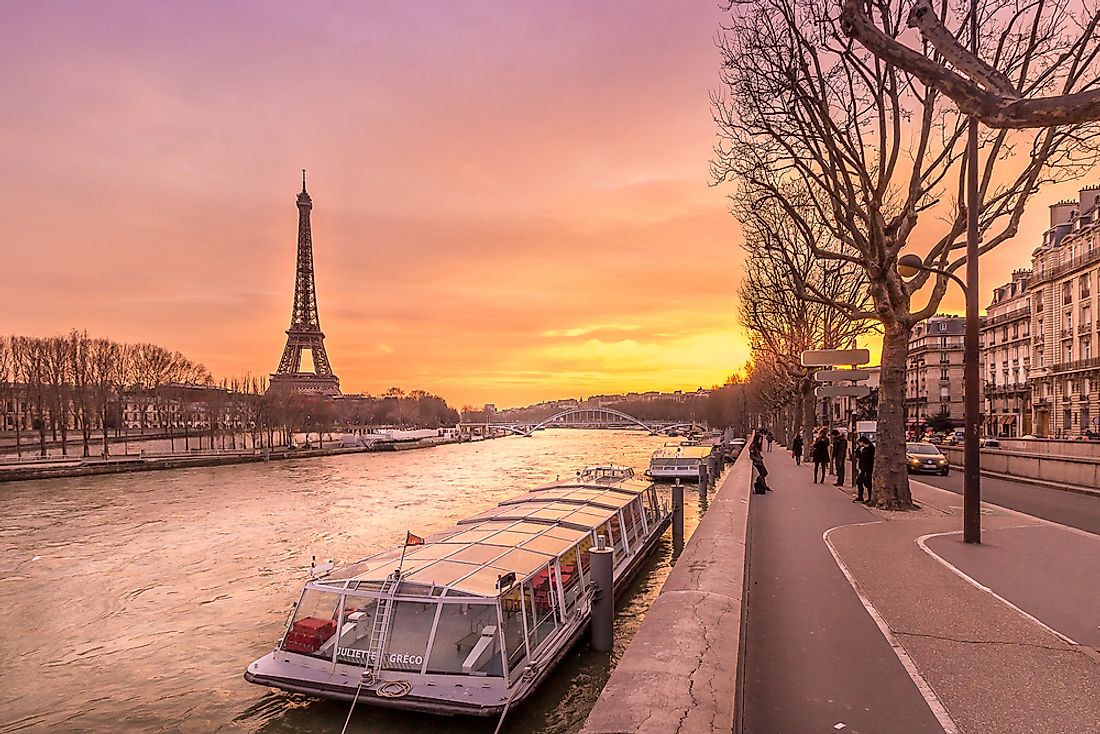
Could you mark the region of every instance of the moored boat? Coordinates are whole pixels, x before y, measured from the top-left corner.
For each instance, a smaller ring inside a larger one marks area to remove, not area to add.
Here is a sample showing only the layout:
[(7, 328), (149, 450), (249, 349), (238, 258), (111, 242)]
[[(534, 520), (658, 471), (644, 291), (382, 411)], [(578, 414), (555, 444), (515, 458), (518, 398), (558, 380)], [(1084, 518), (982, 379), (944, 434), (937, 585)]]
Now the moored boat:
[(698, 480), (700, 473), (700, 466), (706, 462), (713, 451), (713, 445), (682, 445), (667, 445), (659, 449), (652, 454), (647, 474), (654, 479), (661, 480), (682, 479), (692, 481)]
[(327, 570), (307, 582), (276, 649), (250, 664), (244, 677), (252, 683), (324, 697), (445, 714), (494, 715), (526, 698), (578, 640), (590, 620), (593, 589), (588, 551), (602, 535), (612, 552), (616, 590), (637, 571), (670, 522), (670, 513), (651, 483), (640, 481), (625, 466), (588, 467), (567, 480), (550, 483), (458, 523), (456, 527), (424, 539), (409, 535), (405, 546), (381, 552), (342, 569)]

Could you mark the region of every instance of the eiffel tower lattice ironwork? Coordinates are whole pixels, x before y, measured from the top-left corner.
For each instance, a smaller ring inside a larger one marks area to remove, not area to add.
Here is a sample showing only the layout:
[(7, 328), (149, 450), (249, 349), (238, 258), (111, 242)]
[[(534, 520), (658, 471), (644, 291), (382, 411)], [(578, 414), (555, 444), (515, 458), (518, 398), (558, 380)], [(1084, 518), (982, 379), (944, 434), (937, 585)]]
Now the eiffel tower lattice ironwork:
[[(294, 300), (290, 327), (286, 332), (288, 338), (277, 369), (271, 376), (270, 389), (329, 395), (340, 395), (339, 379), (333, 374), (324, 345), (324, 335), (320, 327), (317, 304), (310, 216), (313, 202), (306, 190), (305, 173), (303, 169), (302, 190), (297, 197), (299, 219)], [(310, 350), (315, 372), (301, 371), (302, 355), (303, 350)]]

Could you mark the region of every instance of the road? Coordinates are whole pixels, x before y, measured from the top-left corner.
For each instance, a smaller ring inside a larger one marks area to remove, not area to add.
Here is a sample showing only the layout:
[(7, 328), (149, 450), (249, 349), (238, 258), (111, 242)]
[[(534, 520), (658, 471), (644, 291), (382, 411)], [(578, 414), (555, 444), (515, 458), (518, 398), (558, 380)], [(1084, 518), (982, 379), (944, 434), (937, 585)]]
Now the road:
[[(1100, 535), (1100, 497), (1066, 491), (1020, 481), (1015, 481), (983, 476), (981, 484), (983, 501)], [(963, 472), (956, 467), (947, 478), (935, 475), (912, 475), (911, 480), (921, 482), (962, 495)]]

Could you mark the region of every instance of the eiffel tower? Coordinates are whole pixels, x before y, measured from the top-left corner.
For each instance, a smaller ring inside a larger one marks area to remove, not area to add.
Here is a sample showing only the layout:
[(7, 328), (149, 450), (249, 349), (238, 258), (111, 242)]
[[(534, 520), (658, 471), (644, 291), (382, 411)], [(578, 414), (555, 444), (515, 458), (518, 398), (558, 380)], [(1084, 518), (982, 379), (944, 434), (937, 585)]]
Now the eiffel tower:
[[(324, 336), (319, 323), (314, 272), (310, 218), (313, 203), (306, 190), (305, 169), (302, 173), (302, 190), (297, 197), (299, 219), (294, 302), (290, 325), (286, 333), (288, 338), (277, 369), (271, 376), (269, 390), (326, 395), (340, 395), (339, 380), (333, 373), (324, 346)], [(302, 353), (309, 349), (315, 372), (301, 371)]]

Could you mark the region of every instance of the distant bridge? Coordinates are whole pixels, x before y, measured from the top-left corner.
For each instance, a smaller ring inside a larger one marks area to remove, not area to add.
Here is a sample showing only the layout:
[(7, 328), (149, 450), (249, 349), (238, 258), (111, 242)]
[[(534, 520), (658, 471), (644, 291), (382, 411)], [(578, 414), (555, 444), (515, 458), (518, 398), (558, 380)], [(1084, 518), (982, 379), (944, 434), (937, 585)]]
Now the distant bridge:
[(646, 422), (620, 411), (603, 407), (587, 407), (579, 406), (564, 410), (537, 423), (479, 423), (465, 424), (464, 428), (468, 431), (479, 427), (488, 431), (501, 431), (530, 437), (536, 431), (549, 428), (621, 428), (646, 430), (650, 435), (666, 434), (676, 431), (700, 427), (699, 423), (659, 421)]

